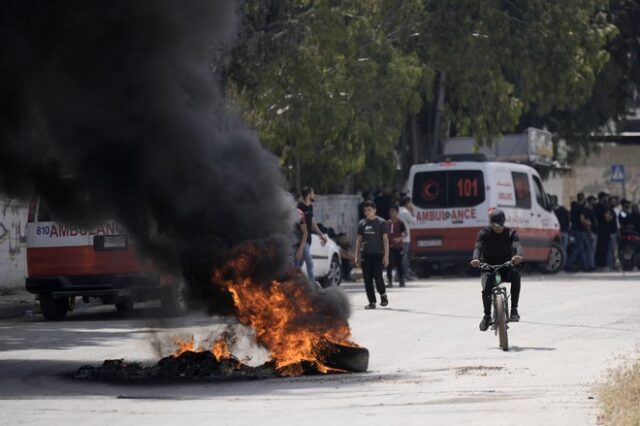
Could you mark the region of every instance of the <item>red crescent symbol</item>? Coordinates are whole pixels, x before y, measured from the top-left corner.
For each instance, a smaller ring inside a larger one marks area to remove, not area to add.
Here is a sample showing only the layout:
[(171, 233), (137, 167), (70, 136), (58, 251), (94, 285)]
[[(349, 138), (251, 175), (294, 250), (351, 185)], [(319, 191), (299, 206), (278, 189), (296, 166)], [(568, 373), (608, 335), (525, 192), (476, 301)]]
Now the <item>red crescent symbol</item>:
[(429, 180), (424, 183), (422, 192), (424, 197), (427, 201), (432, 201), (436, 199), (438, 197), (440, 188), (437, 182), (433, 180)]

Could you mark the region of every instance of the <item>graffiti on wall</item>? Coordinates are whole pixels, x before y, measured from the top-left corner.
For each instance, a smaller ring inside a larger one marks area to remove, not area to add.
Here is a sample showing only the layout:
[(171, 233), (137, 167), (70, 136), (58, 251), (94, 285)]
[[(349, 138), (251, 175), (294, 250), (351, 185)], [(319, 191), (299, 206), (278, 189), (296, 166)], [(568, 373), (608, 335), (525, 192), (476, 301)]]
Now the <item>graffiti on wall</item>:
[(15, 200), (0, 197), (0, 287), (13, 287), (22, 285), (26, 269), (26, 243), (27, 209), (24, 204)]
[(26, 220), (21, 217), (24, 211), (23, 205), (18, 203), (13, 200), (7, 200), (4, 205), (2, 211), (2, 216), (0, 219), (0, 252), (6, 252), (12, 259), (21, 254), (26, 244)]

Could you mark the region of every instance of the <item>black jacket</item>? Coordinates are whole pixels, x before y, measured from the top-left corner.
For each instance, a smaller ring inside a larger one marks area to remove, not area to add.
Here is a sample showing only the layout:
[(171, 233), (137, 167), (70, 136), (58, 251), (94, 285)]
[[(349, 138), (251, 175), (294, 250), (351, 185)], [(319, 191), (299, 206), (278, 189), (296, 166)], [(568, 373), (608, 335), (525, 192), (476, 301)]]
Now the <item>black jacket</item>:
[(501, 264), (509, 260), (515, 255), (522, 256), (522, 249), (517, 232), (513, 229), (505, 227), (502, 233), (499, 234), (492, 231), (491, 227), (485, 227), (480, 230), (477, 237), (473, 254), (473, 259), (478, 259), (486, 263), (494, 265)]

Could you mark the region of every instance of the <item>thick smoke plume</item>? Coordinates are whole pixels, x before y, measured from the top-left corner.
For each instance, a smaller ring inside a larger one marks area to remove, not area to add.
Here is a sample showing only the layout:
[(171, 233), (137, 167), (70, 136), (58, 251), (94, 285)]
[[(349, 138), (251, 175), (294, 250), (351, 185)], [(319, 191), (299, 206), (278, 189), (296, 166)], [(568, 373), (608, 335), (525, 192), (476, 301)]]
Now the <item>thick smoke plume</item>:
[[(275, 276), (284, 272), (294, 211), (292, 202), (283, 190), (285, 183), (275, 159), (228, 109), (215, 74), (220, 64), (213, 58), (222, 58), (234, 41), (237, 19), (234, 0), (185, 1), (163, 0), (56, 1), (6, 0), (0, 4), (0, 190), (10, 196), (26, 199), (37, 192), (58, 220), (73, 221), (84, 217), (87, 201), (94, 221), (114, 216), (124, 224), (143, 251), (165, 270), (184, 272), (191, 283), (209, 286), (211, 271), (230, 248), (244, 241), (269, 241), (277, 246), (279, 255), (268, 274)], [(78, 191), (78, 182), (86, 191)]]

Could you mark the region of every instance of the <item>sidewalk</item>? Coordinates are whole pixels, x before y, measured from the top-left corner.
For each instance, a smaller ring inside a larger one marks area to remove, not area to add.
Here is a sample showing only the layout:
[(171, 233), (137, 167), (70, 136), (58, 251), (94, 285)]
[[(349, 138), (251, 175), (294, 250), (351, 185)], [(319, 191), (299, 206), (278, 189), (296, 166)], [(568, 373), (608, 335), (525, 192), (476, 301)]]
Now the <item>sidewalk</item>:
[(16, 289), (7, 294), (0, 293), (0, 319), (5, 319), (18, 317), (34, 313), (38, 308), (37, 302), (35, 300), (35, 295), (28, 292), (22, 289)]

